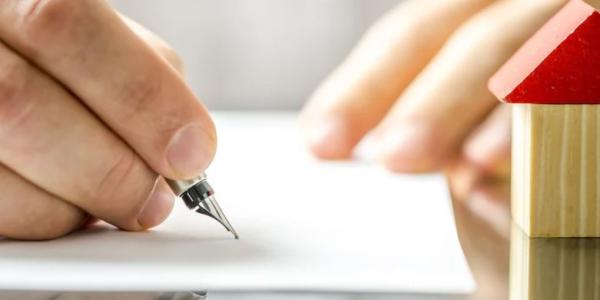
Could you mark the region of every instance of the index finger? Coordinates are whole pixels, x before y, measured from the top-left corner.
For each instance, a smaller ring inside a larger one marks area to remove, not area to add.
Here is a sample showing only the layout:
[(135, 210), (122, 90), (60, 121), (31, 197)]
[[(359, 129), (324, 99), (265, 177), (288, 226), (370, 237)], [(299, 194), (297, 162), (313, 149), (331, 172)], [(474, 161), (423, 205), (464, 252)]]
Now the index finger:
[(354, 51), (318, 89), (311, 98), (303, 113), (304, 125), (309, 146), (316, 155), (323, 158), (347, 158), (360, 140), (379, 123), (396, 100), (429, 62), (443, 45), (452, 32), (471, 16), (496, 0), (414, 0), (403, 2), (371, 28)]
[(198, 100), (180, 76), (127, 26), (105, 1), (97, 0), (74, 1), (70, 0), (7, 0), (0, 7), (0, 38), (18, 52), (27, 57), (63, 84), (90, 108), (113, 130), (119, 135), (156, 171), (168, 178), (181, 179), (196, 176), (206, 168), (214, 156), (216, 141), (215, 129), (206, 109)]

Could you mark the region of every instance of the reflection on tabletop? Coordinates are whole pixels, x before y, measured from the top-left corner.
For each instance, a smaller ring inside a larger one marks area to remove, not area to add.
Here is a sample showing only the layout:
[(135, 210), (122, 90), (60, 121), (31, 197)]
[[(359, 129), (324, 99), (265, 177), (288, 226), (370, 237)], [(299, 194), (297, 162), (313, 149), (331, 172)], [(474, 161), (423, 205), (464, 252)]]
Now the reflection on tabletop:
[[(450, 184), (453, 196), (453, 206), (460, 242), (477, 285), (476, 291), (467, 299), (525, 299), (529, 300), (554, 299), (600, 299), (600, 239), (530, 239), (515, 225), (510, 222), (510, 189), (506, 180), (478, 178), (467, 172), (459, 175), (452, 173)], [(377, 300), (406, 299), (466, 299), (462, 296), (355, 294), (276, 293), (262, 294), (230, 293), (213, 292), (208, 295), (209, 300), (220, 300), (291, 299), (311, 300), (322, 299), (351, 300), (373, 299)], [(165, 300), (204, 299), (203, 294), (182, 293), (41, 293), (5, 292), (0, 295), (0, 299), (116, 299)]]
[(591, 300), (600, 299), (600, 238), (530, 238), (514, 223), (510, 222), (510, 187), (506, 179), (481, 178), (463, 169), (459, 171), (460, 175), (452, 174), (450, 182), (453, 194), (456, 223), (460, 242), (478, 287), (471, 299), (549, 300), (558, 299), (581, 300)]

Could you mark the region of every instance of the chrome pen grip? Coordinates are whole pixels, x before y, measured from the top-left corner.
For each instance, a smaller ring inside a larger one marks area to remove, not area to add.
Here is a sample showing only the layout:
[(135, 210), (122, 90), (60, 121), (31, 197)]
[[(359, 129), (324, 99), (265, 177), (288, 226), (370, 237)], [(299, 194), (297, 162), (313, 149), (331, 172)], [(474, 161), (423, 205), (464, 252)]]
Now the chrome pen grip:
[(206, 174), (203, 173), (203, 174), (198, 177), (192, 179), (186, 180), (173, 180), (167, 179), (166, 182), (177, 196), (181, 196), (184, 193), (190, 188), (200, 182), (208, 180), (206, 178)]

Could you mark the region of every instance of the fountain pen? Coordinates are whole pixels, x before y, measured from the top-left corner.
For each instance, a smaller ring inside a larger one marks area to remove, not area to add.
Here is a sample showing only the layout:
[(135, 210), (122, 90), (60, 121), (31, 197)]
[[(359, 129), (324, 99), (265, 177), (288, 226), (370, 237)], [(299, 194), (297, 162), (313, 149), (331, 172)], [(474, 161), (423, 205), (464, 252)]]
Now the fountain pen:
[(167, 180), (168, 184), (177, 196), (181, 198), (189, 209), (208, 216), (216, 220), (234, 235), (235, 239), (239, 239), (239, 236), (222, 211), (214, 196), (214, 191), (206, 179), (206, 174), (202, 174), (201, 176), (190, 180)]

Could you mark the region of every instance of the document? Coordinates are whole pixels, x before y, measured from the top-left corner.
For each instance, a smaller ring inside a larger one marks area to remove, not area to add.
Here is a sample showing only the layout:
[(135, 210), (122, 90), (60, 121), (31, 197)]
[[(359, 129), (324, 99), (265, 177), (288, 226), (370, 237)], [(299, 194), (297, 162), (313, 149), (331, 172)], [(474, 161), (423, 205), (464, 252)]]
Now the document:
[(303, 146), (294, 113), (253, 112), (228, 112), (214, 114), (219, 137), (218, 155), (207, 173), (221, 207), (240, 235), (237, 241), (215, 220), (188, 210), (179, 200), (169, 219), (159, 227), (142, 233), (124, 232), (102, 223), (61, 239), (45, 242), (25, 242), (0, 240), (0, 289), (55, 290), (122, 290), (153, 291), (178, 290), (265, 291), (290, 291), (467, 293), (473, 290), (474, 284), (457, 238), (447, 184), (441, 175), (401, 175), (389, 173), (366, 159), (340, 162), (323, 162), (312, 157)]

